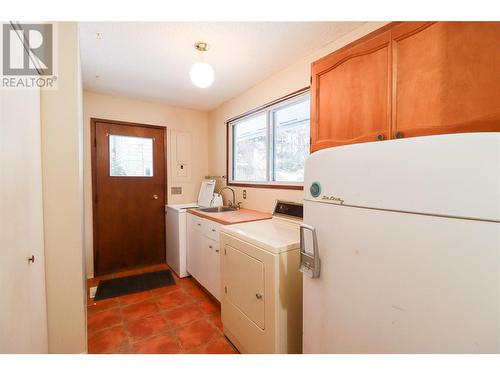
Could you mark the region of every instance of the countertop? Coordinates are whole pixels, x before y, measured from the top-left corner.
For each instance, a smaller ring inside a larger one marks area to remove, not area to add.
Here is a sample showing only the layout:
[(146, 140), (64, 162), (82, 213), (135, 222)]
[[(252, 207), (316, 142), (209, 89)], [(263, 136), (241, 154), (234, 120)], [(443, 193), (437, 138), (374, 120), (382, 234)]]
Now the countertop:
[(214, 221), (223, 225), (227, 225), (247, 222), (270, 219), (272, 218), (272, 214), (243, 208), (235, 211), (217, 212), (215, 213), (203, 212), (196, 209), (189, 209), (188, 212), (197, 216), (210, 220)]

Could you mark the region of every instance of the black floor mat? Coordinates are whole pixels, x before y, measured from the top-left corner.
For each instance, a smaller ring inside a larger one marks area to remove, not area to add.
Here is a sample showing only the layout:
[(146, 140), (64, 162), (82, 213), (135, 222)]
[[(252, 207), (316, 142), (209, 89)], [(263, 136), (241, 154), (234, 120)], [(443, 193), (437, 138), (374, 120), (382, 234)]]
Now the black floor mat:
[(163, 287), (176, 284), (170, 270), (161, 270), (163, 271), (158, 271), (108, 280), (103, 280), (99, 282), (94, 300), (96, 301), (120, 296)]

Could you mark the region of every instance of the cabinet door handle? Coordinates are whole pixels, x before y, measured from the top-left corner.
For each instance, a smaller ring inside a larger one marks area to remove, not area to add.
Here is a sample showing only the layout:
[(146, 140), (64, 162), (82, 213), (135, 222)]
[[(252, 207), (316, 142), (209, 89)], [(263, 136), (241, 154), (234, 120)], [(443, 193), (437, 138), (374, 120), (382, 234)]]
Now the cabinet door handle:
[(219, 253), (219, 249), (216, 249), (216, 252)]
[(378, 134), (377, 136), (377, 140), (381, 141), (385, 139), (385, 136), (382, 134)]
[(395, 138), (399, 139), (404, 137), (404, 136), (403, 132), (399, 131), (395, 133)]
[(256, 293), (256, 295), (255, 295), (258, 300), (259, 298), (259, 300), (263, 298), (263, 295), (260, 293)]
[(217, 230), (213, 229), (212, 228), (212, 232), (215, 232)]
[(209, 245), (209, 248), (212, 249), (214, 247), (211, 245)]
[(201, 226), (201, 223), (197, 223), (198, 226)]

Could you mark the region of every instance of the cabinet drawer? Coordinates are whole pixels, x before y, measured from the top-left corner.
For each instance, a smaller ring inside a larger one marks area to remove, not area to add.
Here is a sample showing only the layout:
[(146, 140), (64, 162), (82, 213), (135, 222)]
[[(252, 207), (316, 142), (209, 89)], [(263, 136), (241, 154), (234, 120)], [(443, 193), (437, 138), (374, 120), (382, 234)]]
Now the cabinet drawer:
[(203, 233), (204, 235), (213, 240), (218, 242), (219, 241), (219, 237), (220, 227), (222, 225), (215, 222), (207, 220), (205, 220), (203, 224), (203, 229), (202, 227)]
[(203, 233), (203, 228), (206, 226), (203, 219), (198, 217), (194, 215), (191, 215), (193, 219), (194, 229), (198, 235)]

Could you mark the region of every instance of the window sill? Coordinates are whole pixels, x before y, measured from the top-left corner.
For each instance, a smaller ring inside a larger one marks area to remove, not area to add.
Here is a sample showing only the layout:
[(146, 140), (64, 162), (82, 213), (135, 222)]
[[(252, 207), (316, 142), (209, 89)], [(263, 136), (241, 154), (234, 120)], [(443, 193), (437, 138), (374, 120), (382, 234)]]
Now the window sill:
[(277, 189), (299, 190), (303, 190), (303, 184), (298, 185), (286, 184), (280, 184), (262, 183), (240, 182), (228, 181), (227, 186), (246, 187), (256, 188)]

